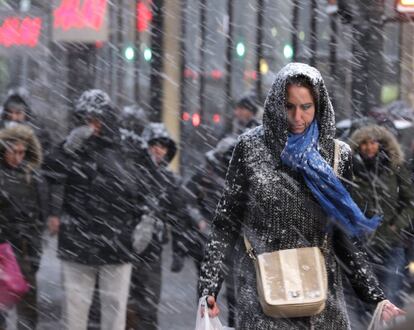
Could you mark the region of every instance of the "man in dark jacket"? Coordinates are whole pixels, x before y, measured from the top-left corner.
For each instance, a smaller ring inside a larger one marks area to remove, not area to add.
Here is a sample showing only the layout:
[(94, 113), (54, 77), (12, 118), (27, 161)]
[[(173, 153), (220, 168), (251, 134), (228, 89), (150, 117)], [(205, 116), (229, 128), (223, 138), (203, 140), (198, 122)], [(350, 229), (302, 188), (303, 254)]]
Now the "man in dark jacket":
[(85, 117), (85, 125), (75, 128), (47, 161), (45, 168), (48, 172), (51, 194), (51, 211), (49, 219), (49, 227), (52, 232), (59, 232), (59, 245), (58, 254), (62, 261), (65, 296), (64, 311), (64, 321), (68, 329), (86, 329), (89, 310), (96, 281), (99, 277), (99, 285), (101, 308), (101, 329), (125, 329), (126, 308), (130, 282), (132, 253), (131, 233), (139, 220), (142, 213), (141, 207), (142, 198), (133, 168), (129, 167), (122, 151), (114, 109), (107, 94), (99, 90), (88, 90), (82, 94), (76, 106)]
[[(138, 256), (138, 260), (134, 262), (131, 282), (130, 299), (128, 307), (128, 316), (127, 329), (144, 330), (158, 329), (158, 319), (157, 315), (161, 292), (161, 282), (162, 246), (167, 240), (166, 226), (170, 224), (173, 240), (173, 256), (172, 271), (178, 272), (182, 269), (185, 247), (183, 234), (188, 216), (185, 212), (185, 206), (176, 175), (168, 169), (168, 165), (176, 154), (176, 143), (172, 140), (163, 124), (159, 123), (151, 123), (145, 128), (140, 140), (135, 141), (135, 148), (132, 152), (136, 154), (136, 164), (140, 172), (141, 185), (146, 189), (146, 196), (151, 196), (152, 200), (147, 200), (147, 204), (154, 222), (150, 243)], [(147, 147), (141, 150), (142, 142)]]
[[(31, 128), (23, 125), (14, 125), (14, 126), (0, 130), (0, 153), (1, 157), (0, 172), (0, 243), (6, 242), (10, 243), (23, 274), (30, 285), (30, 290), (17, 305), (18, 323), (18, 329), (35, 329), (37, 322), (36, 287), (36, 273), (39, 267), (41, 251), (41, 234), (44, 226), (46, 202), (43, 198), (46, 194), (45, 185), (38, 170), (42, 161), (42, 150), (39, 142)], [(0, 329), (4, 329), (5, 325), (0, 321)], [(0, 315), (0, 319), (3, 318), (3, 323), (5, 314)]]

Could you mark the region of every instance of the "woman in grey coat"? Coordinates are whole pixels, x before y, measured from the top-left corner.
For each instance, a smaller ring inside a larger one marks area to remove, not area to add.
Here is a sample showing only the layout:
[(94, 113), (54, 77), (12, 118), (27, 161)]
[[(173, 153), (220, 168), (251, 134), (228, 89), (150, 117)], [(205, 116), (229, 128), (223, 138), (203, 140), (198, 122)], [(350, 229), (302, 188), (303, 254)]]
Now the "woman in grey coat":
[[(236, 265), (237, 329), (350, 329), (343, 293), (343, 275), (347, 275), (360, 298), (375, 307), (385, 297), (367, 261), (366, 256), (349, 237), (374, 229), (378, 223), (379, 218), (366, 219), (343, 187), (342, 195), (332, 198), (334, 205), (347, 201), (342, 204), (336, 218), (328, 217), (324, 201), (317, 198), (300, 167), (294, 164), (296, 154), (292, 153), (290, 158), (286, 156), (291, 137), (306, 135), (310, 129), (318, 131), (312, 143), (314, 156), (333, 172), (335, 123), (333, 109), (322, 77), (316, 69), (302, 63), (291, 63), (284, 67), (278, 74), (265, 103), (263, 125), (247, 132), (240, 137), (228, 169), (225, 189), (214, 218), (212, 232), (207, 245), (199, 282), (199, 296), (208, 296), (209, 314), (215, 317), (219, 312), (216, 301), (222, 281), (222, 265), (227, 253), (234, 253), (233, 259)], [(328, 295), (325, 309), (317, 316), (294, 318), (272, 318), (264, 314), (258, 299), (254, 264), (245, 251), (242, 236), (246, 236), (258, 254), (279, 250), (312, 246), (322, 247), (327, 232), (328, 236), (325, 256), (328, 279)], [(345, 181), (351, 179), (351, 149), (344, 143), (339, 143), (339, 156), (338, 176)], [(384, 320), (403, 312), (388, 302), (383, 315)], [(348, 216), (351, 209), (352, 217)], [(338, 180), (338, 185), (343, 186)]]

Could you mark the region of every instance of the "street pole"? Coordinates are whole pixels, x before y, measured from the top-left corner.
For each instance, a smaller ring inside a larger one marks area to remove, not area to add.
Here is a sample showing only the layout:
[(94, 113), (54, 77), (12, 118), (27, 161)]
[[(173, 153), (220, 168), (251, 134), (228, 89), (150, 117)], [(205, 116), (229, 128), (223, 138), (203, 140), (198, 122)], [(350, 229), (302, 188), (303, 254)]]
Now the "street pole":
[(164, 14), (164, 0), (153, 0), (153, 17), (151, 29), (151, 42), (152, 56), (150, 74), (150, 107), (151, 109), (150, 120), (159, 122), (161, 119), (163, 96), (163, 92), (162, 85), (163, 81), (162, 77), (163, 69), (163, 38), (164, 32), (163, 28)]
[(207, 0), (201, 0), (200, 5), (200, 24), (201, 42), (201, 46), (199, 51), (200, 57), (200, 77), (199, 100), (199, 105), (200, 109), (199, 110), (200, 117), (203, 121), (204, 117), (203, 115), (206, 103), (206, 95), (205, 91), (206, 87), (206, 77), (205, 58), (206, 53), (205, 49), (206, 45), (206, 6)]
[(139, 79), (140, 75), (139, 70), (141, 59), (141, 55), (140, 57), (141, 52), (140, 47), (141, 42), (140, 38), (140, 34), (137, 27), (137, 18), (139, 1), (135, 1), (135, 18), (133, 28), (134, 34), (134, 45), (135, 53), (136, 53), (133, 66), (134, 76), (134, 99), (136, 104), (140, 104), (140, 96)]
[(225, 68), (226, 72), (225, 79), (225, 92), (226, 106), (226, 110), (224, 118), (225, 122), (225, 132), (231, 132), (232, 128), (232, 120), (233, 116), (232, 111), (232, 84), (233, 62), (233, 53), (234, 49), (233, 38), (233, 24), (234, 26), (233, 17), (233, 0), (227, 0), (228, 29), (226, 39), (226, 63)]
[(364, 1), (355, 1), (354, 5), (359, 15), (355, 15), (353, 22), (353, 46), (352, 75), (352, 91), (351, 91), (353, 115), (358, 117), (358, 114), (367, 115), (369, 111), (381, 104), (381, 97), (383, 74), (384, 61), (383, 54), (383, 24), (382, 20), (384, 13), (384, 4), (382, 0), (366, 0)]
[(116, 92), (117, 106), (121, 107), (124, 105), (124, 101), (126, 96), (124, 91), (125, 73), (126, 75), (125, 69), (125, 65), (122, 52), (123, 52), (124, 45), (123, 40), (124, 42), (123, 20), (124, 12), (123, 14), (124, 8), (124, 4), (123, 0), (118, 0), (117, 11), (117, 38), (118, 42), (117, 49), (117, 60), (116, 64), (117, 68), (117, 88)]
[[(163, 95), (164, 99), (162, 105), (162, 120), (168, 131), (179, 146), (180, 141), (180, 121), (181, 99), (181, 92), (180, 87), (182, 80), (182, 63), (181, 46), (182, 42), (181, 29), (182, 31), (181, 17), (183, 10), (181, 1), (165, 1), (165, 12), (170, 13), (164, 17), (165, 37), (163, 43), (163, 47), (166, 60), (163, 66), (163, 73), (167, 78), (162, 81)], [(172, 169), (178, 172), (180, 155), (178, 154), (174, 158), (171, 164)]]
[(311, 55), (310, 64), (312, 66), (316, 66), (317, 62), (317, 39), (318, 41), (317, 32), (317, 10), (318, 12), (317, 4), (317, 0), (311, 0), (311, 11), (310, 32), (310, 37), (311, 35), (310, 44)]
[(329, 19), (330, 23), (331, 32), (329, 46), (329, 65), (330, 71), (331, 85), (333, 89), (333, 93), (331, 94), (331, 98), (334, 108), (336, 105), (336, 99), (335, 99), (337, 88), (337, 68), (338, 62), (337, 53), (338, 45), (337, 34), (338, 32), (337, 19), (336, 15), (331, 15)]
[(262, 99), (262, 76), (260, 68), (261, 68), (261, 62), (263, 59), (263, 26), (264, 18), (263, 20), (264, 12), (264, 0), (257, 0), (257, 19), (256, 48), (257, 57), (256, 66), (257, 77), (256, 84), (256, 89), (257, 99), (260, 103)]
[(292, 37), (291, 35), (292, 41), (293, 57), (293, 61), (297, 61), (298, 40), (298, 35), (299, 15), (299, 0), (293, 0), (293, 4), (292, 23)]

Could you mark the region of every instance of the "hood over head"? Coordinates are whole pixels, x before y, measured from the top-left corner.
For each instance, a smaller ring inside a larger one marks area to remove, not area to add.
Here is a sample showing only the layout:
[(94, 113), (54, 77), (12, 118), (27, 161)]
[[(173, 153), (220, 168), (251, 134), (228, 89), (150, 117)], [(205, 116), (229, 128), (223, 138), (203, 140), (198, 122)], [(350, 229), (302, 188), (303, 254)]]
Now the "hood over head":
[(102, 137), (111, 139), (114, 135), (119, 134), (118, 124), (120, 123), (117, 115), (117, 111), (108, 94), (99, 89), (91, 89), (83, 92), (82, 94), (76, 102), (75, 107), (75, 114), (81, 121), (77, 124), (84, 125), (85, 120), (89, 117), (97, 118), (103, 123), (103, 130)]
[(30, 107), (24, 96), (17, 92), (13, 91), (11, 91), (3, 105), (2, 119), (3, 121), (7, 120), (7, 117), (9, 113), (12, 108), (16, 108), (22, 111), (26, 114), (26, 120), (30, 122), (32, 119), (32, 112)]
[(402, 150), (397, 140), (393, 134), (388, 130), (384, 127), (376, 125), (369, 125), (371, 126), (362, 127), (355, 131), (350, 138), (349, 142), (352, 149), (354, 153), (358, 153), (360, 144), (369, 139), (379, 142), (381, 149), (386, 153), (389, 158), (392, 167), (396, 168), (401, 165), (404, 161), (404, 155)]
[(148, 146), (149, 146), (158, 142), (164, 145), (168, 148), (167, 154), (165, 158), (166, 162), (171, 162), (175, 155), (177, 151), (177, 147), (175, 142), (170, 136), (164, 124), (162, 123), (149, 123), (142, 133), (142, 138)]
[(237, 143), (237, 138), (233, 136), (227, 136), (218, 142), (215, 148), (205, 153), (206, 160), (214, 167), (220, 168), (223, 167), (227, 168), (228, 165), (232, 156), (233, 151)]
[(316, 111), (315, 116), (315, 120), (317, 120), (319, 131), (319, 145), (321, 154), (330, 164), (332, 160), (333, 141), (335, 136), (335, 120), (334, 111), (323, 79), (319, 71), (315, 68), (303, 63), (290, 63), (281, 69), (276, 76), (275, 80), (267, 96), (264, 107), (263, 123), (265, 142), (267, 146), (278, 160), (287, 141), (288, 135), (288, 127), (286, 107), (287, 97), (287, 86), (290, 80), (298, 77), (303, 78), (313, 87), (312, 94), (316, 97), (315, 102)]
[(137, 105), (129, 105), (131, 106), (126, 106), (122, 109), (121, 114), (121, 127), (138, 135), (141, 135), (144, 129), (149, 122), (148, 117), (144, 109)]
[(35, 170), (39, 168), (42, 162), (42, 149), (41, 145), (34, 132), (30, 127), (26, 125), (17, 124), (10, 127), (6, 128), (0, 130), (0, 154), (3, 156), (6, 149), (7, 144), (17, 142), (21, 142), (25, 144), (27, 149), (25, 157), (26, 171)]

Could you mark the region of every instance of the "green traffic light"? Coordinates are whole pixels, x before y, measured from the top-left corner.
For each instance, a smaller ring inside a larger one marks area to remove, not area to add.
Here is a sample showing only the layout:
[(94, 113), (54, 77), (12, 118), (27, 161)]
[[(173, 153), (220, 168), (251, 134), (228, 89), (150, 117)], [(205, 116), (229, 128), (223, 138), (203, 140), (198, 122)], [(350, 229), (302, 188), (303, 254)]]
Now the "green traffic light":
[(124, 53), (125, 58), (129, 61), (132, 61), (135, 57), (135, 51), (133, 47), (131, 46), (129, 46), (125, 48)]
[(144, 53), (143, 53), (145, 61), (149, 62), (152, 58), (152, 53), (151, 49), (147, 47), (147, 48), (144, 49)]
[(238, 42), (236, 46), (236, 52), (239, 57), (243, 57), (245, 54), (246, 50), (245, 46), (243, 42)]
[(288, 59), (292, 59), (294, 54), (294, 52), (293, 48), (290, 44), (286, 44), (284, 47), (283, 52), (285, 58)]

